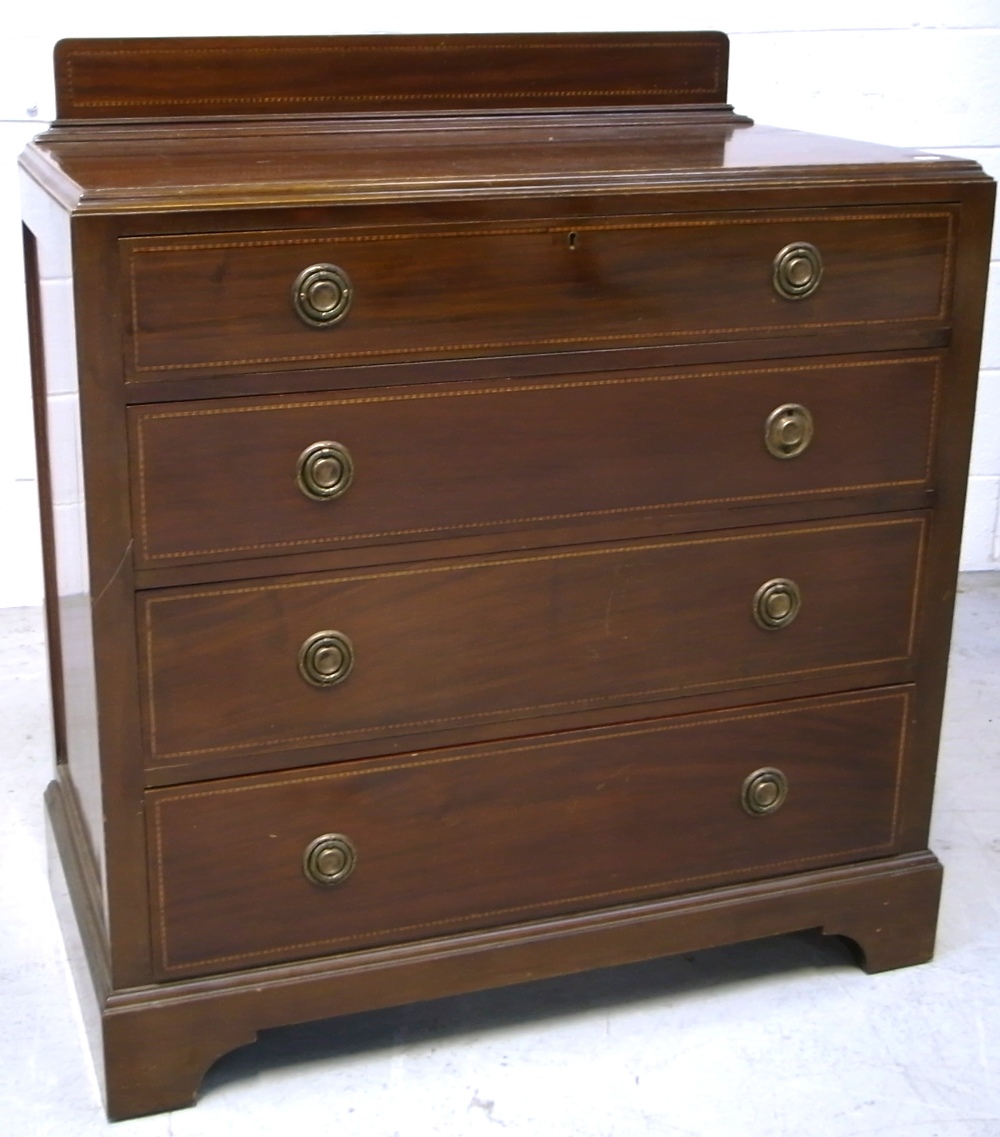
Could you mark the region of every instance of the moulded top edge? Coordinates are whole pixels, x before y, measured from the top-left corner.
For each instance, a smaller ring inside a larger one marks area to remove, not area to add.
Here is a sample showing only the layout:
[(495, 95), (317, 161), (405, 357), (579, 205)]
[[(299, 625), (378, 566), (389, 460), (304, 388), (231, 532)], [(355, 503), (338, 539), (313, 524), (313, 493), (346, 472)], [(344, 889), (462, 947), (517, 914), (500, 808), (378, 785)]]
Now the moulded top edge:
[(517, 126), (444, 130), (330, 133), (309, 131), (261, 137), (250, 132), (224, 136), (134, 137), (126, 146), (115, 140), (37, 137), (21, 158), (22, 167), (68, 210), (89, 213), (122, 213), (391, 202), (420, 202), (450, 199), (611, 194), (742, 187), (779, 188), (807, 185), (958, 183), (988, 180), (975, 161), (750, 124), (708, 121), (695, 130), (637, 118), (621, 123), (613, 130), (601, 125), (562, 130), (533, 118)]

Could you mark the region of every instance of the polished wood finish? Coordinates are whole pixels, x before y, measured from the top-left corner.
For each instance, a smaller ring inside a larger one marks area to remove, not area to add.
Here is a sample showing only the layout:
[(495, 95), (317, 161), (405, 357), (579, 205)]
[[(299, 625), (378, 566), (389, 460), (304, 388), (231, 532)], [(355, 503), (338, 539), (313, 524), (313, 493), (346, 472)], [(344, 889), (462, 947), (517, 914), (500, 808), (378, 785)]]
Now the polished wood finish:
[[(52, 130), (21, 159), (38, 183), (75, 214), (120, 214), (120, 233), (141, 236), (172, 231), (150, 223), (145, 214), (174, 213), (180, 201), (206, 210), (308, 208), (310, 213), (287, 215), (284, 227), (355, 220), (344, 207), (399, 206), (400, 212), (425, 224), (435, 220), (435, 206), (462, 201), (464, 222), (539, 217), (539, 209), (569, 211), (572, 222), (589, 213), (587, 199), (599, 194), (596, 216), (642, 213), (663, 209), (662, 191), (699, 193), (697, 200), (670, 202), (686, 209), (782, 207), (790, 204), (783, 194), (794, 177), (797, 208), (854, 204), (870, 207), (901, 199), (908, 204), (954, 201), (949, 185), (977, 180), (976, 166), (963, 159), (940, 157), (932, 163), (912, 151), (768, 128), (691, 112), (622, 110), (585, 113), (433, 119), (422, 116), (331, 117), (294, 127), (266, 122), (169, 126), (127, 124), (99, 129), (76, 126)], [(246, 232), (249, 225), (273, 228), (273, 215), (190, 216), (185, 233)], [(886, 191), (901, 181), (914, 183), (905, 195)], [(144, 216), (143, 224), (129, 226), (129, 216)]]
[[(918, 852), (611, 908), (581, 915), (520, 922), (504, 928), (442, 936), (397, 946), (358, 950), (314, 961), (277, 965), (112, 994), (99, 987), (104, 1009), (94, 1046), (114, 1056), (114, 1077), (106, 1084), (110, 1116), (122, 1118), (192, 1105), (205, 1071), (222, 1053), (253, 1041), (260, 1029), (519, 983), (636, 961), (809, 928), (849, 939), (868, 973), (927, 962), (934, 950), (934, 919), (941, 889), (941, 866), (930, 852)], [(49, 815), (63, 864), (73, 864), (61, 782), (48, 791)], [(60, 909), (70, 942), (89, 924), (85, 893), (77, 888), (75, 914), (64, 903)]]
[[(381, 361), (662, 343), (677, 338), (704, 340), (769, 334), (806, 335), (821, 328), (948, 322), (951, 210), (861, 209), (857, 210), (650, 217), (504, 227), (429, 227), (422, 229), (238, 234), (223, 240), (129, 241), (123, 245), (130, 315), (127, 352), (131, 376), (223, 368), (268, 369), (306, 364)], [(353, 282), (353, 304), (343, 320), (327, 328), (308, 328), (296, 314), (288, 298), (298, 272), (316, 263), (337, 265)], [(799, 240), (820, 248), (825, 268), (819, 289), (807, 305), (784, 298), (771, 285), (772, 263), (781, 249)]]
[(279, 38), (65, 40), (55, 50), (58, 120), (310, 114), (396, 110), (455, 111), (551, 107), (719, 104), (725, 101), (729, 41), (718, 32), (575, 35), (539, 34), (494, 36), (452, 35)]
[[(660, 527), (672, 511), (808, 500), (878, 490), (900, 494), (929, 484), (934, 417), (939, 395), (940, 360), (933, 356), (856, 361), (817, 359), (776, 366), (727, 366), (514, 382), (421, 385), (406, 391), (185, 403), (134, 408), (129, 415), (138, 488), (133, 500), (138, 565), (155, 565), (390, 544), (620, 518), (654, 514)], [(356, 468), (351, 488), (334, 501), (309, 500), (295, 484), (296, 461), (306, 447), (323, 439), (346, 444)], [(813, 442), (793, 460), (775, 460), (764, 445), (764, 423), (775, 408), (790, 402), (806, 405), (816, 422)]]
[[(507, 745), (424, 753), (409, 760), (376, 760), (302, 774), (234, 780), (151, 793), (150, 861), (156, 884), (153, 913), (159, 964), (163, 976), (194, 974), (250, 966), (598, 907), (887, 854), (895, 850), (895, 805), (904, 769), (907, 690), (706, 715), (685, 716)], [(309, 882), (302, 871), (303, 852), (311, 839), (330, 831), (347, 835), (357, 848), (357, 868), (346, 881), (328, 889)], [(740, 785), (757, 768), (778, 766), (790, 782), (788, 801), (772, 816), (753, 816), (740, 806)], [(686, 818), (698, 817), (698, 841), (692, 841)]]
[[(52, 873), (113, 1118), (188, 1105), (208, 1064), (262, 1028), (813, 927), (853, 939), (874, 971), (930, 958), (941, 872), (927, 841), (983, 309), (994, 187), (974, 163), (752, 125), (725, 105), (725, 37), (662, 35), (68, 42), (57, 50), (59, 121), (22, 158), (53, 674), (62, 676), (59, 772), (46, 797), (56, 851)], [(292, 281), (315, 263), (334, 263), (351, 279), (352, 307), (336, 326), (311, 328), (294, 312)], [(347, 446), (355, 479), (341, 497), (310, 501), (295, 482), (299, 455), (317, 441)], [(329, 629), (351, 637), (355, 668), (342, 684), (313, 687), (298, 670), (302, 642)], [(789, 301), (772, 286), (774, 255), (796, 241), (819, 248), (824, 276), (812, 296)], [(359, 851), (352, 876), (327, 889), (305, 879), (302, 856), (311, 840), (343, 831)], [(780, 460), (764, 446), (767, 416), (787, 403), (808, 407), (815, 435), (801, 456)], [(775, 577), (796, 581), (803, 606), (789, 627), (765, 631), (753, 619), (756, 590)], [(788, 799), (774, 815), (751, 816), (740, 803), (745, 778), (773, 766), (788, 776)]]
[[(917, 577), (924, 527), (923, 517), (731, 532), (725, 535), (445, 562), (277, 582), (143, 594), (140, 619), (149, 760), (160, 764), (244, 752), (279, 751), (396, 735), (415, 735), (445, 725), (524, 722), (543, 730), (545, 714), (633, 704), (711, 689), (772, 685), (809, 673), (843, 685), (864, 664), (895, 662), (903, 676), (914, 645)], [(329, 628), (348, 634), (357, 658), (349, 679), (330, 689), (316, 689), (303, 680), (296, 665), (300, 646), (310, 635)], [(753, 619), (756, 589), (775, 576), (792, 578), (802, 591), (802, 611), (789, 627), (764, 631)]]

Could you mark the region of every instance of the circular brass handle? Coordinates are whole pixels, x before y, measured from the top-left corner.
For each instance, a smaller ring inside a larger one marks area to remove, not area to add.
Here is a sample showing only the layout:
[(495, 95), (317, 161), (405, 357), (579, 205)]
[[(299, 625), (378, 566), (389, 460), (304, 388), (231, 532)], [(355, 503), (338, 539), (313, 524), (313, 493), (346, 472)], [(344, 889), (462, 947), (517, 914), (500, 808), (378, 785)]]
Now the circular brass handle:
[(323, 886), (331, 886), (341, 882), (351, 875), (356, 865), (357, 853), (353, 842), (343, 834), (330, 833), (316, 838), (306, 847), (303, 856), (303, 870), (307, 879), (316, 884)]
[(802, 405), (788, 403), (775, 408), (768, 416), (765, 423), (764, 439), (766, 448), (771, 455), (780, 459), (793, 458), (803, 453), (809, 446), (813, 436), (813, 418), (808, 409)]
[(744, 781), (741, 792), (741, 802), (745, 811), (754, 816), (766, 815), (776, 812), (785, 802), (788, 791), (788, 781), (783, 772), (776, 768), (766, 767), (754, 771)]
[(783, 247), (775, 257), (773, 263), (773, 285), (778, 294), (784, 298), (792, 300), (803, 299), (815, 292), (819, 285), (823, 274), (822, 258), (818, 249), (810, 243), (796, 242)]
[(332, 326), (345, 318), (351, 305), (353, 294), (351, 282), (344, 270), (332, 264), (323, 263), (310, 266), (297, 275), (292, 288), (292, 301), (295, 312), (308, 326), (321, 328)]
[(298, 663), (300, 674), (310, 684), (319, 687), (329, 687), (340, 683), (347, 679), (354, 666), (354, 650), (351, 641), (345, 634), (338, 631), (321, 631), (306, 639), (299, 650)]
[(753, 602), (753, 616), (758, 625), (767, 630), (776, 630), (786, 627), (797, 617), (801, 604), (800, 590), (794, 581), (784, 578), (775, 578), (765, 583), (756, 591)]
[(342, 444), (330, 441), (319, 441), (306, 448), (298, 457), (296, 479), (301, 492), (313, 500), (329, 500), (340, 496), (350, 487), (354, 473), (353, 461), (349, 452)]

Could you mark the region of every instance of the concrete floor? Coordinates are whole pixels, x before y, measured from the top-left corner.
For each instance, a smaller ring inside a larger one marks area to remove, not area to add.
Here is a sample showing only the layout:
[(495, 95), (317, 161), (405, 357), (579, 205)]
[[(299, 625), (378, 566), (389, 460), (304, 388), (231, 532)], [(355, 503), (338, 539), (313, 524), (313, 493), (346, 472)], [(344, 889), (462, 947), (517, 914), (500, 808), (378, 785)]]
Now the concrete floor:
[[(115, 1137), (184, 1137), (236, 1133), (243, 1137), (414, 1137), (505, 1132), (533, 1137), (638, 1137), (647, 1134), (741, 1137), (853, 1137), (877, 1133), (894, 1137), (1000, 1137), (1000, 573), (964, 576), (959, 604), (932, 846), (947, 866), (937, 957), (930, 965), (868, 977), (852, 965), (842, 944), (808, 935), (785, 937), (514, 989), (264, 1033), (257, 1044), (224, 1057), (209, 1073), (197, 1108), (115, 1125)], [(107, 1131), (48, 892), (40, 805), (51, 762), (39, 610), (0, 610), (0, 1047), (0, 1137), (80, 1137)]]

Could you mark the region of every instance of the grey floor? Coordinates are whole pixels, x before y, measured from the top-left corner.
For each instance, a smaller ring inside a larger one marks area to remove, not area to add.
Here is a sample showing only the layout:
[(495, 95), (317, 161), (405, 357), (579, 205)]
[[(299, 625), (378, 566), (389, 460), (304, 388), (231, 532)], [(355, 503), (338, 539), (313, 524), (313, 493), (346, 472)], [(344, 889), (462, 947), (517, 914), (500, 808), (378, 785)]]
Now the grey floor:
[[(300, 1137), (412, 1137), (505, 1132), (540, 1137), (637, 1137), (648, 1134), (736, 1137), (852, 1137), (869, 1134), (927, 1137), (1000, 1137), (1000, 573), (962, 578), (932, 845), (947, 867), (937, 955), (930, 965), (869, 977), (854, 967), (840, 943), (807, 935), (763, 941), (522, 988), (264, 1033), (257, 1044), (227, 1056), (210, 1071), (197, 1108), (115, 1125), (115, 1137), (189, 1137), (230, 1133)], [(49, 738), (39, 610), (0, 611), (0, 1137), (74, 1137), (107, 1132), (47, 889), (40, 798), (49, 773)]]

